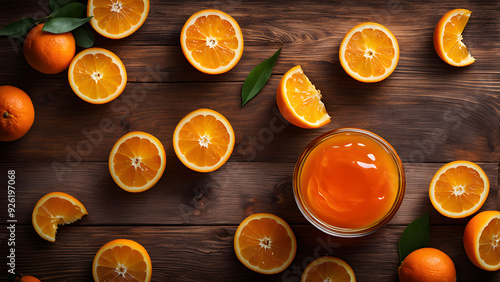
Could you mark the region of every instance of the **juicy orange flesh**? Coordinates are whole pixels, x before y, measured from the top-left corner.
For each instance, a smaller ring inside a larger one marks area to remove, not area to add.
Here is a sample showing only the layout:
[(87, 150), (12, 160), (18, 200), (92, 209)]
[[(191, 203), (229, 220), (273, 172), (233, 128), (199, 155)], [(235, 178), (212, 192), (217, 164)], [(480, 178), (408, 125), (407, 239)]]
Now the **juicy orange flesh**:
[(462, 33), (469, 19), (469, 15), (459, 14), (452, 17), (449, 22), (446, 23), (443, 36), (443, 49), (446, 54), (450, 58), (456, 63), (460, 63), (464, 59), (470, 55), (467, 48), (462, 42)]
[(111, 34), (120, 34), (129, 30), (133, 26), (139, 23), (144, 12), (145, 8), (143, 0), (94, 0), (93, 3), (94, 7), (93, 14), (95, 20), (100, 28)]
[(52, 197), (46, 201), (38, 208), (35, 219), (36, 223), (43, 233), (51, 237), (55, 237), (58, 224), (68, 224), (73, 222), (81, 218), (84, 214), (78, 206), (74, 205), (69, 201), (62, 198)]
[(486, 264), (491, 265), (498, 265), (500, 262), (500, 246), (499, 242), (500, 238), (500, 218), (493, 218), (483, 230), (479, 239), (479, 251), (480, 257)]
[(138, 251), (128, 246), (118, 246), (105, 250), (100, 256), (97, 262), (96, 272), (101, 281), (145, 281), (147, 274), (147, 265), (142, 254)]
[(327, 261), (320, 264), (313, 266), (309, 271), (307, 275), (307, 282), (318, 282), (331, 281), (342, 282), (347, 281), (347, 282), (351, 281), (351, 277), (345, 267), (335, 262)]
[(216, 165), (227, 152), (229, 148), (230, 136), (228, 130), (224, 124), (211, 115), (197, 115), (188, 122), (184, 124), (179, 133), (178, 145), (182, 155), (184, 155), (187, 161), (200, 167)]
[(366, 28), (353, 34), (348, 43), (345, 52), (344, 57), (350, 69), (361, 76), (367, 78), (372, 76), (376, 77), (381, 76), (385, 73), (387, 68), (391, 67), (395, 54), (392, 39), (382, 30), (370, 28)]
[(91, 99), (103, 99), (115, 93), (122, 82), (123, 78), (117, 65), (113, 62), (111, 57), (99, 53), (97, 54), (89, 54), (85, 55), (76, 62), (73, 73), (74, 82), (81, 93), (82, 93)]
[(289, 258), (292, 247), (292, 241), (285, 227), (280, 224), (275, 220), (270, 218), (252, 219), (242, 230), (239, 239), (240, 255), (252, 265), (264, 270), (270, 270), (282, 266)]
[(121, 143), (115, 154), (113, 160), (115, 173), (119, 178), (122, 183), (130, 187), (141, 187), (145, 185), (156, 176), (161, 166), (161, 158), (160, 153), (156, 145), (146, 138), (133, 137)]
[(434, 196), (436, 201), (444, 210), (455, 213), (459, 213), (471, 209), (478, 203), (485, 188), (484, 182), (477, 171), (472, 168), (464, 166), (457, 166), (459, 167), (449, 169), (442, 174), (440, 176), (435, 186)]
[(322, 97), (319, 90), (315, 88), (303, 72), (295, 72), (286, 82), (286, 92), (287, 98), (290, 103), (291, 107), (295, 110), (296, 114), (302, 117), (307, 121), (311, 123), (315, 123), (324, 117), (327, 113), (324, 105), (321, 99)]
[(206, 68), (213, 69), (228, 65), (235, 57), (235, 50), (238, 49), (239, 44), (235, 29), (230, 22), (216, 15), (200, 16), (192, 25), (187, 28), (186, 35), (186, 47), (191, 54), (194, 60)]

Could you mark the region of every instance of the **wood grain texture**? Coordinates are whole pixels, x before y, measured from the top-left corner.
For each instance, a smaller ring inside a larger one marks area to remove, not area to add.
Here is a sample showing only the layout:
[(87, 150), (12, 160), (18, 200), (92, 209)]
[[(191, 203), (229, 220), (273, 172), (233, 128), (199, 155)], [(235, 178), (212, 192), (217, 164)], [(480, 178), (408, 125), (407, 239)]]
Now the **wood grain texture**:
[[(9, 166), (17, 171), (17, 186), (18, 192), (16, 209), (19, 223), (30, 224), (32, 210), (39, 198), (52, 191), (61, 191), (73, 195), (84, 204), (89, 214), (75, 224), (80, 225), (237, 225), (248, 215), (259, 212), (268, 212), (278, 215), (291, 224), (303, 224), (307, 222), (296, 206), (292, 187), (293, 163), (245, 162), (235, 162), (227, 164), (212, 174), (202, 174), (194, 172), (185, 167), (176, 159), (167, 159), (167, 166), (164, 176), (154, 187), (145, 192), (137, 194), (125, 192), (114, 183), (108, 171), (108, 163), (83, 163), (79, 166), (67, 171), (63, 174), (63, 181), (59, 182), (51, 167), (38, 164)], [(432, 224), (466, 224), (470, 218), (460, 219), (449, 219), (439, 214), (431, 205), (428, 194), (430, 180), (442, 164), (436, 163), (414, 164), (405, 164), (407, 186), (404, 200), (397, 214), (389, 224), (394, 225), (406, 225), (427, 211), (430, 212)], [(498, 164), (482, 163), (482, 167), (488, 176), (491, 183), (489, 196), (481, 210), (497, 210), (499, 197), (498, 184)], [(0, 206), (7, 206), (7, 198), (0, 198)], [(7, 214), (3, 213), (0, 222), (5, 222)], [(6, 179), (0, 183), (7, 183), (7, 176), (2, 175), (1, 179)]]
[[(321, 256), (330, 255), (344, 259), (351, 265), (358, 281), (397, 281), (397, 270), (399, 263), (397, 248), (399, 238), (404, 228), (399, 226), (385, 228), (367, 237), (355, 239), (342, 239), (329, 236), (310, 226), (299, 225), (292, 227), (298, 243), (296, 256), (290, 267), (280, 274), (272, 275), (260, 275), (248, 269), (239, 262), (234, 253), (233, 242), (236, 226), (157, 226), (153, 227), (137, 226), (101, 226), (97, 227), (81, 226), (67, 227), (61, 230), (55, 243), (44, 241), (33, 231), (31, 226), (18, 226), (17, 237), (21, 243), (16, 250), (18, 271), (35, 275), (45, 282), (74, 281), (91, 281), (93, 257), (100, 247), (109, 241), (118, 238), (124, 238), (137, 241), (146, 248), (152, 260), (153, 270), (152, 281), (206, 281), (211, 278), (215, 281), (273, 281), (298, 282), (303, 271), (309, 262)], [(476, 267), (467, 259), (463, 247), (462, 236), (465, 226), (433, 226), (431, 230), (430, 246), (439, 248), (451, 257), (457, 269), (457, 281), (498, 281), (498, 272), (485, 272)], [(2, 255), (0, 262), (5, 265), (6, 258)], [(5, 279), (5, 272), (0, 272), (0, 279)], [(37, 254), (43, 254), (43, 258)]]

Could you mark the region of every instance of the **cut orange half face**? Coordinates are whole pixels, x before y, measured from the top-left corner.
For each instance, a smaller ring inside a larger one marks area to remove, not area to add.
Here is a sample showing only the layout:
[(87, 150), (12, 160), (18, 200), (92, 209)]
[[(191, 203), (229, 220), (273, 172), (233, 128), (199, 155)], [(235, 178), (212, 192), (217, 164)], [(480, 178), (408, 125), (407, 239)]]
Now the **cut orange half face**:
[(485, 202), (489, 192), (489, 181), (487, 176), (483, 170), (477, 165), (471, 162), (465, 161), (455, 161), (445, 165), (438, 170), (432, 179), (429, 190), (429, 196), (432, 203), (436, 210), (445, 216), (452, 218), (461, 218), (469, 216), (479, 210)]
[(35, 230), (39, 236), (48, 241), (55, 242), (56, 233), (59, 225), (69, 224), (81, 219), (84, 215), (88, 214), (86, 209), (81, 202), (72, 196), (65, 193), (57, 192), (52, 192), (42, 197), (35, 206), (32, 215), (32, 223)]
[(435, 29), (433, 39), (435, 50), (440, 58), (447, 63), (453, 66), (462, 67), (472, 64), (475, 60), (471, 55), (466, 46), (462, 41), (462, 34), (469, 19), (471, 14), (471, 11), (464, 9), (456, 9), (450, 11), (444, 15), (438, 23)]
[(183, 53), (192, 66), (202, 72), (209, 74), (219, 74), (227, 72), (235, 66), (241, 58), (243, 51), (243, 36), (240, 28), (237, 22), (230, 16), (222, 11), (214, 10), (203, 10), (192, 15), (185, 24), (181, 32), (181, 45)]
[(480, 213), (479, 213), (470, 220), (465, 229), (463, 240), (466, 253), (472, 263), (483, 270), (492, 271), (496, 271), (500, 269), (500, 245), (499, 241), (500, 235), (500, 211), (485, 211)]
[(107, 243), (101, 247), (95, 256), (93, 261), (92, 270), (94, 281), (99, 282), (111, 281), (136, 282), (147, 282), (151, 280), (152, 272), (152, 265), (150, 257), (148, 253), (144, 247), (135, 241), (124, 239), (118, 239)]
[(377, 82), (383, 80), (393, 73), (398, 63), (399, 57), (399, 46), (396, 38), (391, 31), (382, 25), (371, 22), (366, 22), (353, 27), (345, 36), (341, 44), (339, 55), (341, 64), (343, 68), (350, 76), (359, 81), (364, 82)]
[(307, 266), (302, 275), (301, 282), (322, 282), (326, 281), (345, 282), (354, 282), (356, 281), (354, 273), (352, 269), (346, 262), (341, 259), (334, 257), (322, 257), (313, 261)]
[(234, 238), (234, 247), (236, 255), (242, 264), (256, 272), (264, 274), (275, 274), (283, 271), (290, 265), (294, 258), (296, 253), (296, 239), (294, 234), (289, 225), (281, 218), (271, 214), (265, 213), (259, 213), (250, 216), (243, 220), (237, 229)]
[(279, 110), (285, 119), (296, 126), (304, 128), (317, 128), (325, 125), (330, 122), (330, 117), (326, 111), (324, 104), (321, 99), (322, 97), (320, 92), (310, 81), (304, 73), (299, 64), (284, 74), (279, 85), (276, 98)]
[(149, 0), (88, 0), (87, 13), (88, 17), (93, 17), (90, 21), (91, 26), (100, 34), (105, 37), (113, 39), (120, 39), (129, 36), (140, 28), (147, 18), (149, 10)]
[(183, 164), (194, 171), (203, 172), (209, 172), (214, 171), (222, 166), (229, 158), (234, 148), (235, 138), (233, 129), (230, 123), (224, 116), (217, 112), (209, 109), (200, 109), (190, 113), (179, 122), (175, 129), (173, 137), (173, 145), (176, 154)]
[(135, 131), (127, 134), (122, 137), (116, 142), (111, 151), (109, 158), (109, 171), (114, 181), (124, 190), (130, 192), (141, 192), (149, 189), (155, 185), (160, 179), (164, 172), (166, 165), (166, 156), (164, 148), (160, 141), (156, 137), (144, 132)]
[(82, 51), (74, 57), (68, 70), (68, 77), (70, 85), (76, 95), (85, 101), (94, 104), (100, 104), (107, 103), (117, 98), (123, 91), (127, 82), (127, 75), (125, 67), (120, 59), (113, 52), (100, 48), (90, 48)]

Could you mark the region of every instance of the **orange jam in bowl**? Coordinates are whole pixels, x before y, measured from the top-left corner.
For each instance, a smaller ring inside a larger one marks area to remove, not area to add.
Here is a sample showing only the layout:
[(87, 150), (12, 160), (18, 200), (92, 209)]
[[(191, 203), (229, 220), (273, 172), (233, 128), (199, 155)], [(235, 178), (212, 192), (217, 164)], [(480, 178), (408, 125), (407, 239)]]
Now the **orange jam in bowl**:
[(403, 199), (405, 188), (405, 179), (403, 166), (399, 157), (391, 145), (374, 133), (365, 130), (352, 128), (341, 128), (323, 134), (311, 142), (299, 158), (295, 167), (293, 179), (294, 195), (299, 208), (305, 217), (315, 226), (327, 234), (343, 237), (359, 237), (372, 233), (379, 229), (391, 219), (397, 211)]

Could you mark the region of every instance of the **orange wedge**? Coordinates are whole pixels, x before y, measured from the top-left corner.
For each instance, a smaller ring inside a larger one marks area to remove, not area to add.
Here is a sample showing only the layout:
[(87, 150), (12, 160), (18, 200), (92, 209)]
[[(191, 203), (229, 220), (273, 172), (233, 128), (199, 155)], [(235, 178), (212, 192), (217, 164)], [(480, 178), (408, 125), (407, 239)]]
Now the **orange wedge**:
[(313, 261), (307, 266), (302, 275), (301, 282), (322, 282), (326, 281), (345, 282), (354, 282), (356, 281), (354, 273), (351, 267), (344, 261), (338, 258), (332, 257), (322, 257)]
[(155, 185), (163, 175), (166, 165), (166, 154), (163, 146), (157, 138), (145, 132), (135, 131), (122, 136), (115, 144), (112, 149), (109, 158), (109, 171), (116, 184), (126, 191), (131, 192), (141, 192), (149, 189)]
[(200, 109), (190, 113), (179, 122), (175, 129), (173, 137), (173, 144), (175, 152), (178, 157), (183, 164), (194, 171), (203, 172), (209, 172), (214, 171), (222, 166), (229, 158), (233, 150), (235, 141), (235, 137), (233, 129), (230, 123), (224, 116), (217, 112), (209, 109)]
[(430, 200), (438, 212), (445, 216), (452, 218), (461, 218), (469, 216), (479, 210), (484, 203), (489, 193), (489, 181), (487, 176), (483, 170), (477, 165), (471, 162), (465, 161), (455, 161), (445, 165), (438, 170), (431, 181), (429, 191)]
[(81, 219), (84, 215), (88, 214), (82, 203), (70, 195), (59, 192), (53, 192), (48, 194), (47, 194), (40, 199), (35, 206), (32, 215), (32, 225), (39, 236), (48, 241), (55, 242), (55, 238), (57, 231), (59, 225), (69, 224)]
[(296, 239), (294, 234), (289, 225), (281, 218), (271, 214), (265, 213), (258, 213), (250, 216), (243, 220), (237, 229), (234, 238), (234, 247), (236, 255), (242, 264), (256, 272), (264, 274), (275, 274), (283, 271), (290, 265), (294, 258), (296, 253)]
[(500, 211), (484, 211), (473, 217), (466, 226), (463, 239), (465, 250), (471, 262), (481, 269), (491, 271), (496, 271), (500, 269)]
[(107, 243), (101, 247), (95, 256), (93, 261), (92, 270), (94, 281), (99, 282), (103, 281), (142, 282), (150, 281), (152, 274), (152, 265), (150, 257), (148, 253), (144, 247), (135, 241), (124, 239), (118, 239)]
[(370, 22), (366, 22), (353, 27), (345, 36), (341, 44), (339, 55), (341, 64), (343, 68), (350, 76), (359, 81), (364, 82), (378, 82), (383, 80), (393, 73), (398, 63), (399, 57), (399, 46), (396, 38), (389, 29), (377, 23)]
[(101, 104), (109, 102), (117, 98), (123, 91), (127, 82), (127, 75), (125, 67), (120, 59), (113, 52), (100, 48), (90, 48), (82, 51), (74, 57), (68, 70), (68, 77), (70, 85), (76, 95), (85, 101), (94, 104)]
[(187, 21), (183, 27), (181, 33), (181, 45), (183, 53), (192, 66), (202, 72), (209, 74), (219, 74), (224, 73), (232, 69), (238, 62), (242, 56), (244, 43), (242, 32), (237, 22), (229, 15), (221, 11), (211, 9), (200, 11), (192, 15)]
[(149, 10), (149, 0), (88, 0), (87, 13), (88, 17), (93, 17), (90, 21), (91, 26), (101, 35), (112, 39), (120, 39), (129, 36), (140, 28), (147, 18)]
[(285, 119), (296, 126), (304, 128), (317, 128), (327, 124), (330, 122), (330, 117), (326, 111), (324, 104), (321, 100), (321, 94), (309, 80), (299, 65), (286, 72), (283, 76), (279, 85), (276, 98), (279, 110)]
[(448, 12), (443, 16), (436, 26), (433, 37), (434, 46), (437, 53), (440, 58), (447, 63), (453, 66), (462, 67), (472, 64), (475, 60), (469, 52), (466, 46), (462, 41), (463, 37), (462, 36), (463, 31), (471, 15), (471, 11), (464, 9), (456, 9)]

